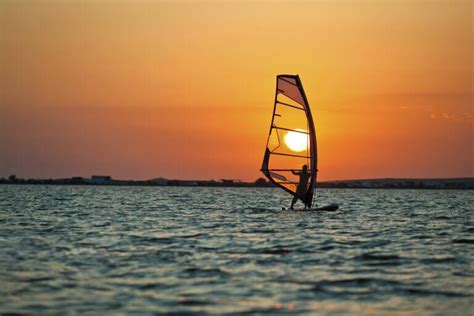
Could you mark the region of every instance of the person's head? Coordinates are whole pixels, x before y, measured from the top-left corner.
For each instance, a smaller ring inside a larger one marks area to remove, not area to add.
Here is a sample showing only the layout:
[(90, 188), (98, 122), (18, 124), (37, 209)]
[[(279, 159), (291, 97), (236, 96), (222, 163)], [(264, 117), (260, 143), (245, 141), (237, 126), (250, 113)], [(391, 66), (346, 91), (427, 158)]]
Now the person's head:
[(305, 173), (307, 170), (308, 169), (306, 164), (304, 164), (302, 168), (302, 169)]

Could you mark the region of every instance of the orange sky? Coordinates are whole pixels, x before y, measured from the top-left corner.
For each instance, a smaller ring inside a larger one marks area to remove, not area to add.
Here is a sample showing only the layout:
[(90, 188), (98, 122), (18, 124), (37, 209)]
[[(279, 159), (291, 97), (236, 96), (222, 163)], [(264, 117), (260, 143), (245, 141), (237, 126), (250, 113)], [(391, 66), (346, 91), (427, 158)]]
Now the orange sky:
[(451, 177), (474, 176), (472, 5), (470, 1), (337, 1), (45, 1), (0, 1), (0, 178), (14, 173), (20, 177), (63, 177), (105, 174), (118, 178), (145, 179), (157, 177), (197, 179), (226, 178), (253, 180), (258, 178), (272, 112), (276, 75), (280, 73), (300, 74), (315, 118), (319, 149), (319, 180), (385, 177)]

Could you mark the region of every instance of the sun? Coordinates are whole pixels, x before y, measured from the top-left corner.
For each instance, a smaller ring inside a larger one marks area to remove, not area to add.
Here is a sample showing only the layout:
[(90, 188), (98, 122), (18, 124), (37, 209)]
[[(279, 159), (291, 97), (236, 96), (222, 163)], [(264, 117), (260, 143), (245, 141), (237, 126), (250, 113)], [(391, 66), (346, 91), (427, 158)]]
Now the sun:
[(302, 131), (300, 132), (292, 131), (288, 131), (285, 136), (284, 139), (286, 146), (291, 150), (296, 152), (300, 152), (306, 150), (308, 146), (309, 139), (307, 134), (302, 130), (298, 129), (297, 131)]

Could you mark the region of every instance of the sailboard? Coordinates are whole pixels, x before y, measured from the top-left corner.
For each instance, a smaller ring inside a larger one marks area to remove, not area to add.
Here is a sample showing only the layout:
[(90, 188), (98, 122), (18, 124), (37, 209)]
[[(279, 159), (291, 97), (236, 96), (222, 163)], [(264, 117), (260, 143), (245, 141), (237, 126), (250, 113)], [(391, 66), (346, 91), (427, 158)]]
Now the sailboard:
[[(300, 79), (298, 75), (291, 75), (283, 74), (277, 76), (273, 112), (264, 156), (262, 164), (261, 171), (272, 183), (303, 202), (307, 210), (326, 210), (325, 207), (312, 209), (314, 192), (316, 185), (318, 171), (317, 166), (318, 162), (316, 134), (311, 110)], [(305, 172), (306, 183), (300, 184), (301, 172)], [(333, 210), (338, 208), (332, 204), (329, 209)]]

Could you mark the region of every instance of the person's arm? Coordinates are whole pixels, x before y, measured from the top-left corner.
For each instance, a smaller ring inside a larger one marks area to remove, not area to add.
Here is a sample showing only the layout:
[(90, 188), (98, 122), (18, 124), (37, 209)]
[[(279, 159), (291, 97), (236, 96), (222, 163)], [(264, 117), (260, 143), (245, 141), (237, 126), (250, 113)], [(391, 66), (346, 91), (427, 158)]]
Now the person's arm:
[(292, 174), (296, 175), (300, 175), (302, 173), (299, 171), (291, 170)]

